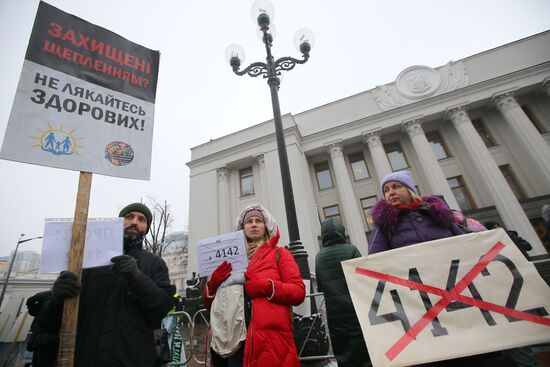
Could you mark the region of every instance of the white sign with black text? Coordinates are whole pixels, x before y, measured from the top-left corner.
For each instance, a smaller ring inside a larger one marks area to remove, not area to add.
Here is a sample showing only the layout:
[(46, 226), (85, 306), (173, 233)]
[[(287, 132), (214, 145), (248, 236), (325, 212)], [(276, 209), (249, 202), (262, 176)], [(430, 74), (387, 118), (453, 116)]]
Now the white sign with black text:
[(419, 244), (342, 262), (347, 282), (373, 365), (377, 367), (386, 366), (405, 366), (507, 349), (550, 341), (550, 288), (539, 274), (534, 265), (528, 262), (503, 229), (474, 233)]
[(245, 240), (243, 230), (224, 234), (218, 236), (209, 238), (198, 241), (198, 268), (200, 277), (210, 276), (215, 269), (225, 260), (232, 264), (233, 272), (244, 272), (248, 265), (248, 261), (246, 252)]

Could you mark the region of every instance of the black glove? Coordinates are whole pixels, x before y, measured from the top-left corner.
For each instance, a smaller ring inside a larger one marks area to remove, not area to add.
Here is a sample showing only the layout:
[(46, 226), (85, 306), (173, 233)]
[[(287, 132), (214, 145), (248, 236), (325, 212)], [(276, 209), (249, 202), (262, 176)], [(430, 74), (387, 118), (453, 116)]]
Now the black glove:
[(80, 291), (81, 287), (81, 283), (78, 279), (77, 275), (71, 272), (66, 271), (61, 273), (54, 283), (52, 291), (53, 297), (59, 301), (63, 301), (64, 299), (74, 297), (78, 295)]
[(118, 255), (120, 256), (112, 257), (111, 262), (115, 263), (111, 266), (111, 270), (117, 275), (123, 275), (127, 276), (131, 280), (136, 280), (140, 273), (140, 271), (137, 265), (137, 260), (131, 256), (127, 255)]

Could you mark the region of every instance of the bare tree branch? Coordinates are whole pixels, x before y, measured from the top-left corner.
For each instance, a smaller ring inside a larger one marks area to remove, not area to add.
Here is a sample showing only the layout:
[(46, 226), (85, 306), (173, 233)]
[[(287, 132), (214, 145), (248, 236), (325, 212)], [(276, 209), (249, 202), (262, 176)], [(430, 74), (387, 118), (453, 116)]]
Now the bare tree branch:
[(146, 250), (154, 254), (161, 256), (166, 249), (174, 242), (172, 241), (166, 242), (166, 235), (167, 231), (173, 222), (173, 217), (170, 211), (170, 208), (166, 201), (162, 204), (150, 197), (149, 200), (149, 207), (151, 208), (152, 218), (150, 229), (144, 241)]

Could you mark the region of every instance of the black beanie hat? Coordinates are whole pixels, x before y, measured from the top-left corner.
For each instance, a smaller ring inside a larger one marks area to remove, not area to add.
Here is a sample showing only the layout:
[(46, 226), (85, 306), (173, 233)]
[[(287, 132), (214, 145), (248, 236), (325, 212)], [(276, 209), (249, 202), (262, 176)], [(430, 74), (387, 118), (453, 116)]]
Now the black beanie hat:
[(139, 212), (143, 214), (144, 214), (147, 219), (147, 228), (146, 233), (148, 232), (152, 221), (152, 214), (149, 208), (145, 205), (141, 203), (133, 203), (128, 205), (121, 210), (119, 214), (119, 217), (123, 217), (130, 212), (135, 211)]

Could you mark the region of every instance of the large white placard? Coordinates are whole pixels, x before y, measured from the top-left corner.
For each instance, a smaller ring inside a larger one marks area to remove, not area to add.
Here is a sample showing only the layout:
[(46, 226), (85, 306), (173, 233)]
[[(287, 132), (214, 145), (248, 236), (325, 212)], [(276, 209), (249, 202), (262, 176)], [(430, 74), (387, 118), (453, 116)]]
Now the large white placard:
[(248, 265), (248, 261), (246, 252), (245, 240), (243, 230), (229, 233), (201, 240), (198, 241), (198, 268), (200, 277), (210, 276), (215, 269), (224, 261), (228, 261), (232, 264), (233, 272), (244, 272)]
[(115, 33), (60, 10), (44, 2), (40, 2), (29, 42), (21, 75), (0, 154), (0, 158), (15, 161), (127, 178), (149, 179), (150, 173), (154, 110), (160, 53), (146, 48), (128, 40)]
[(550, 341), (550, 288), (538, 273), (533, 264), (529, 263), (503, 230), (498, 230), (475, 233), (419, 244), (342, 262), (346, 279), (374, 367), (389, 366), (404, 366), (477, 354)]
[[(110, 218), (108, 219), (89, 219), (87, 223), (86, 234), (84, 248), (83, 268), (87, 268), (113, 264), (109, 261), (113, 256), (121, 255), (123, 251), (123, 218)], [(73, 221), (69, 220), (47, 220), (45, 224), (42, 247), (40, 267), (40, 272), (56, 272), (67, 270)]]
[[(154, 104), (82, 80), (53, 69), (25, 60), (22, 73), (0, 156), (5, 159), (73, 170), (90, 172), (119, 177), (142, 179), (149, 179), (150, 171), (153, 128)], [(102, 103), (71, 95), (76, 90), (86, 91), (91, 96), (123, 101), (119, 109), (106, 107)], [(135, 106), (135, 114), (121, 110), (125, 106)], [(92, 110), (95, 116), (100, 119), (92, 118)], [(141, 108), (143, 116), (138, 113)]]

